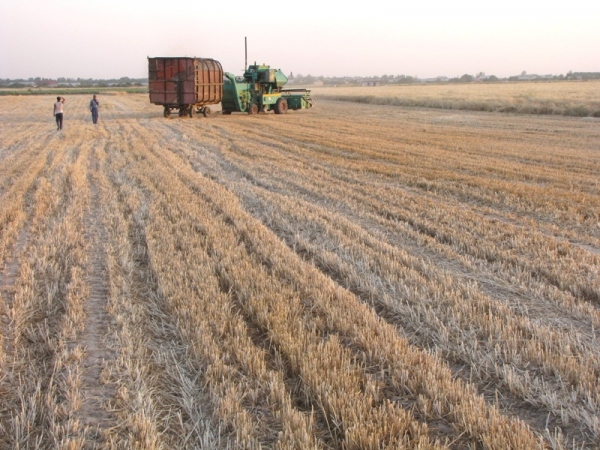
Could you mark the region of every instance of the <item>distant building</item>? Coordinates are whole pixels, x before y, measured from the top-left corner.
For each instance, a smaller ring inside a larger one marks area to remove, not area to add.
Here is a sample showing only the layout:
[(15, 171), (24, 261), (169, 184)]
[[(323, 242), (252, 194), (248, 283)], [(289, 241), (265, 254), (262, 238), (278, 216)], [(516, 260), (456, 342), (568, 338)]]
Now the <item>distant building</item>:
[(34, 87), (36, 86), (35, 82), (29, 81), (14, 81), (7, 84), (9, 86), (25, 86)]
[(518, 81), (526, 81), (539, 80), (552, 79), (553, 75), (549, 74), (547, 75), (529, 74), (523, 73), (517, 77)]
[(365, 87), (379, 86), (381, 81), (372, 79), (370, 80), (362, 80), (361, 83), (362, 86)]
[(439, 76), (434, 78), (418, 79), (419, 82), (424, 83), (444, 83), (449, 81), (449, 78), (445, 76)]
[(524, 74), (522, 74), (518, 76), (518, 80), (521, 81), (529, 81), (538, 78), (538, 76), (536, 75)]

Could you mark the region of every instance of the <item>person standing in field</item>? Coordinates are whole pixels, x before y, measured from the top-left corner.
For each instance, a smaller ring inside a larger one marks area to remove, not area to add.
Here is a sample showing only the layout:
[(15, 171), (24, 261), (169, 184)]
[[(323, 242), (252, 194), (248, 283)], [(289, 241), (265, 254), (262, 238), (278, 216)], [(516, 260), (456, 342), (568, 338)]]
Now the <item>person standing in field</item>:
[(57, 102), (55, 102), (54, 107), (54, 114), (56, 121), (57, 127), (57, 131), (62, 130), (63, 122), (63, 107), (65, 100), (63, 97), (58, 96), (57, 98)]
[(94, 124), (97, 124), (98, 118), (99, 102), (97, 98), (97, 95), (94, 94), (92, 99), (90, 102), (90, 109), (92, 116), (92, 120)]

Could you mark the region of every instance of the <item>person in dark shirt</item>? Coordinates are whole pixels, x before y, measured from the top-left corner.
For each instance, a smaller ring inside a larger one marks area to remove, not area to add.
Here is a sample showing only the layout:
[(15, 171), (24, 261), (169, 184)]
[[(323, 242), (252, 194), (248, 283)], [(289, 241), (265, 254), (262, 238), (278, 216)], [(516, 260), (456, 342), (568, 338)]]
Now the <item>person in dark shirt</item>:
[(97, 124), (98, 118), (99, 102), (97, 98), (97, 95), (94, 94), (92, 99), (90, 102), (90, 109), (92, 116), (92, 120), (94, 124)]

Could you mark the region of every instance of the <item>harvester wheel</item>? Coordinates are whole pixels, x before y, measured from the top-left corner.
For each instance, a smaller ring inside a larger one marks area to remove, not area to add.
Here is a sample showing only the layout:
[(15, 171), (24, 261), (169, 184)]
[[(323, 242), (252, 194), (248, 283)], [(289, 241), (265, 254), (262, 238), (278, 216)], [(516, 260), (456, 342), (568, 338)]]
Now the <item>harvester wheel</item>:
[(210, 116), (212, 112), (209, 106), (203, 108), (203, 113), (204, 117), (208, 117)]
[(191, 104), (188, 108), (187, 112), (190, 118), (192, 118), (194, 115), (194, 108)]
[(171, 112), (170, 108), (166, 107), (164, 109), (164, 118), (170, 118), (171, 114)]
[(249, 105), (248, 110), (247, 109), (248, 114), (253, 115), (258, 114), (258, 105), (254, 103), (253, 103)]
[(232, 113), (232, 111), (224, 110), (222, 112), (223, 115), (231, 115)]
[(275, 104), (274, 107), (274, 112), (277, 114), (284, 114), (287, 112), (288, 108), (287, 100), (284, 98), (279, 98)]

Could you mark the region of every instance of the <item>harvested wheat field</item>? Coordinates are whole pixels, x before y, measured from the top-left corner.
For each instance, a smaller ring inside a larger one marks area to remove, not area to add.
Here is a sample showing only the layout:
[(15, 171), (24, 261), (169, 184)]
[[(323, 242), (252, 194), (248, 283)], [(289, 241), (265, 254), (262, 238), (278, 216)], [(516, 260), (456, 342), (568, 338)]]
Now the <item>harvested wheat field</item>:
[(87, 111), (88, 96), (66, 97), (64, 130), (57, 133), (51, 113), (53, 97), (0, 97), (0, 342), (0, 449), (188, 449), (398, 449), (470, 449), (599, 448), (600, 436), (600, 119), (453, 111), (322, 101), (310, 110), (287, 113), (163, 119), (161, 108), (150, 104), (146, 95), (101, 95), (100, 123), (94, 127)]

